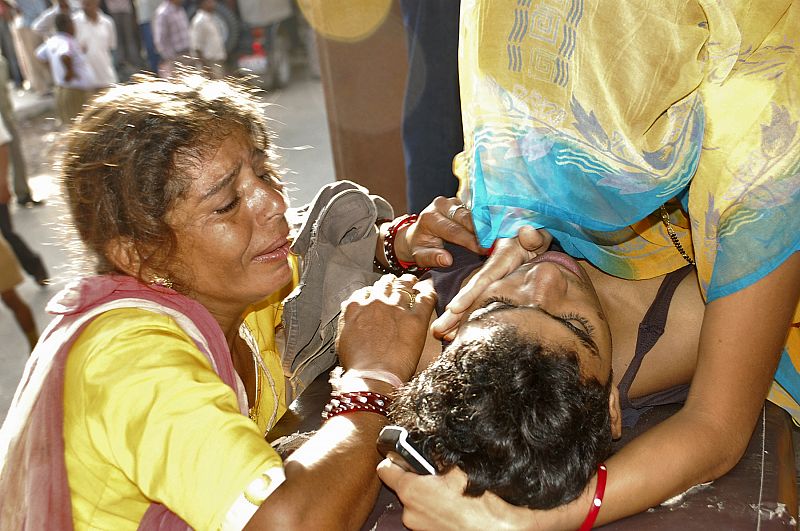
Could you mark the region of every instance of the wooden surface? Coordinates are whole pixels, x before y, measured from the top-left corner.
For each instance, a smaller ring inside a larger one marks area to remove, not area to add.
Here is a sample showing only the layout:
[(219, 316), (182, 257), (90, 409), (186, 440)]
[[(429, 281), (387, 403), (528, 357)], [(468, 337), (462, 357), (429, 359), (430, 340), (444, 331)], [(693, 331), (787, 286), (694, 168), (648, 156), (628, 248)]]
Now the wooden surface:
[[(396, 215), (406, 211), (406, 182), (401, 135), (401, 119), (407, 64), (407, 56), (405, 36), (398, 0), (393, 0), (388, 4), (388, 11), (382, 22), (366, 35), (361, 35), (353, 39), (326, 37), (324, 33), (317, 33), (317, 43), (337, 180), (348, 179), (365, 186), (373, 193), (383, 196), (394, 206)], [(341, 3), (341, 9), (360, 10), (359, 2)]]

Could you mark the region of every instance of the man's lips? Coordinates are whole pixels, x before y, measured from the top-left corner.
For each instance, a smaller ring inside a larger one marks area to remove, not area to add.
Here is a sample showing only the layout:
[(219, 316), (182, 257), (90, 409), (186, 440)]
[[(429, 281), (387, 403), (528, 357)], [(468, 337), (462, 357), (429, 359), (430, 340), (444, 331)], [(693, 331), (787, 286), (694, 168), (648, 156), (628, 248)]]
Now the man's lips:
[(288, 240), (284, 239), (276, 244), (271, 246), (254, 257), (252, 261), (261, 262), (283, 261), (288, 257), (290, 244), (289, 244)]
[(585, 272), (578, 263), (578, 262), (568, 255), (560, 252), (552, 251), (547, 251), (539, 255), (530, 261), (530, 263), (550, 262), (558, 264), (562, 266), (583, 280), (586, 280)]

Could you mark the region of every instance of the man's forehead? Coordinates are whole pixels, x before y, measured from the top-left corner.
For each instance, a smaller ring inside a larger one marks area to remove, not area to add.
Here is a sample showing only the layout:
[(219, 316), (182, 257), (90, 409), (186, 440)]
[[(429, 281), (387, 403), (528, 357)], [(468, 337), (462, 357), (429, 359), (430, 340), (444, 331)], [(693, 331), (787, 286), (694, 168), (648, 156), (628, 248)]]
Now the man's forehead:
[(510, 327), (524, 339), (530, 340), (531, 344), (540, 344), (550, 351), (557, 353), (574, 352), (578, 359), (582, 374), (586, 377), (593, 377), (604, 383), (610, 376), (611, 364), (587, 346), (566, 328), (542, 313), (527, 311), (523, 308), (507, 308), (493, 313), (489, 316), (469, 321), (460, 327), (456, 341), (463, 341), (486, 340), (504, 328)]

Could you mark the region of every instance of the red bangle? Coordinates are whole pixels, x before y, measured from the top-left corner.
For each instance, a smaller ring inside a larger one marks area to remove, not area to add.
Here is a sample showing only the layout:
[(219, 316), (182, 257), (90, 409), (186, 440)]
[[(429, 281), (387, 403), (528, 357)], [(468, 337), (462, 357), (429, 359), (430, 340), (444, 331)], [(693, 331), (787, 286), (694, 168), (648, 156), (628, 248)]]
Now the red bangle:
[(597, 477), (597, 482), (592, 504), (586, 517), (579, 529), (579, 531), (589, 531), (593, 526), (599, 513), (601, 507), (606, 486), (607, 476), (607, 469), (605, 463), (600, 463), (598, 466)]
[[(395, 249), (395, 239), (400, 229), (405, 226), (413, 224), (419, 217), (415, 214), (401, 216), (388, 228), (387, 233), (384, 239), (384, 252), (390, 271), (396, 274), (411, 273), (418, 274), (426, 272), (429, 268), (418, 267), (415, 263), (402, 261), (396, 256)], [(383, 272), (384, 268), (378, 263), (378, 269)]]
[(325, 407), (322, 413), (322, 418), (325, 420), (337, 415), (350, 413), (360, 411), (372, 412), (380, 414), (384, 416), (388, 416), (388, 408), (391, 403), (391, 399), (383, 394), (367, 391), (359, 391), (355, 392), (346, 392), (334, 394), (329, 402)]

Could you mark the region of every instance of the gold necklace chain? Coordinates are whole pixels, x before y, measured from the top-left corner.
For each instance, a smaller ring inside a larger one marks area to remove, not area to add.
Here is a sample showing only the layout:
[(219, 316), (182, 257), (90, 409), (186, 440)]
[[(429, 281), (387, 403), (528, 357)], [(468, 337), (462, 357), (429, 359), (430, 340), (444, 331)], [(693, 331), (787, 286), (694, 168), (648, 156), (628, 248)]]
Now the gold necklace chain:
[(256, 387), (253, 407), (249, 407), (248, 414), (250, 419), (257, 423), (259, 412), (262, 390), (262, 384), (261, 371), (254, 354), (252, 353), (255, 375), (255, 387)]
[(260, 405), (262, 393), (263, 383), (262, 373), (268, 380), (272, 396), (274, 407), (270, 417), (266, 424), (266, 431), (269, 431), (274, 425), (277, 420), (277, 412), (278, 396), (276, 383), (272, 375), (269, 371), (260, 355), (260, 349), (256, 340), (249, 328), (244, 322), (240, 327), (239, 334), (250, 350), (254, 365), (256, 377), (256, 393), (253, 406), (248, 409), (248, 417), (258, 425), (258, 419), (260, 415)]
[(669, 215), (664, 205), (661, 205), (660, 209), (661, 219), (673, 244), (685, 260), (691, 265), (695, 265), (695, 261), (687, 254), (679, 240), (679, 239), (673, 228), (669, 218)]

